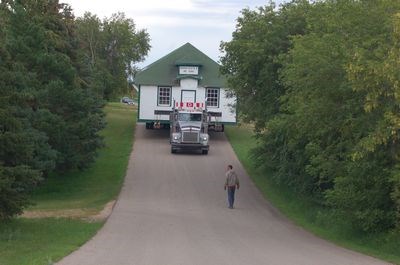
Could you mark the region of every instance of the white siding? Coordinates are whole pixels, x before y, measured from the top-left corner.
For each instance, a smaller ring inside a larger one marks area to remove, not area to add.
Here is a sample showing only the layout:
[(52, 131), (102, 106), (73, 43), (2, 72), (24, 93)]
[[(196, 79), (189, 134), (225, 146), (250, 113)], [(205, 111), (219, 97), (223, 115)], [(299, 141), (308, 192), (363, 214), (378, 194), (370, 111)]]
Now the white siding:
[(228, 92), (226, 89), (222, 88), (220, 90), (220, 103), (219, 108), (222, 113), (221, 121), (224, 122), (236, 122), (236, 98), (234, 97), (228, 97)]
[(172, 107), (167, 107), (157, 106), (157, 101), (158, 97), (157, 93), (158, 91), (158, 87), (156, 86), (141, 86), (140, 89), (140, 94), (139, 115), (139, 120), (155, 120), (156, 118), (154, 114), (154, 110), (170, 110), (171, 108)]
[[(164, 110), (169, 111), (173, 109), (174, 100), (179, 103), (181, 100), (181, 90), (196, 90), (196, 102), (205, 103), (206, 88), (202, 87), (197, 87), (198, 81), (194, 79), (182, 79), (179, 86), (172, 87), (171, 106), (157, 106), (158, 94), (158, 86), (140, 86), (139, 120), (154, 120), (169, 121), (169, 115), (155, 115), (154, 110)], [(231, 123), (236, 122), (236, 109), (232, 109), (236, 99), (227, 97), (227, 93), (224, 88), (220, 88), (219, 101), (219, 107), (209, 108), (209, 111), (222, 113), (222, 117), (216, 119), (221, 122), (229, 122)]]
[(198, 80), (194, 79), (184, 78), (186, 79), (181, 79), (180, 81), (180, 85), (182, 88), (183, 89), (193, 90), (197, 89), (198, 85)]

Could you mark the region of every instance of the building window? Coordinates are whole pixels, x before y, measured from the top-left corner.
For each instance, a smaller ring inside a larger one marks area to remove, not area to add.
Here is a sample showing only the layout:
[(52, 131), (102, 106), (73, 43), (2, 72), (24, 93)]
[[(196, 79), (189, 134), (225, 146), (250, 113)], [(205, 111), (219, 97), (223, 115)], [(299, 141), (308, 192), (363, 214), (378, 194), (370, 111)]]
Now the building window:
[(218, 88), (207, 88), (206, 91), (207, 103), (207, 107), (219, 107), (219, 99), (220, 89)]
[(159, 87), (158, 92), (158, 105), (170, 106), (171, 104), (171, 87)]

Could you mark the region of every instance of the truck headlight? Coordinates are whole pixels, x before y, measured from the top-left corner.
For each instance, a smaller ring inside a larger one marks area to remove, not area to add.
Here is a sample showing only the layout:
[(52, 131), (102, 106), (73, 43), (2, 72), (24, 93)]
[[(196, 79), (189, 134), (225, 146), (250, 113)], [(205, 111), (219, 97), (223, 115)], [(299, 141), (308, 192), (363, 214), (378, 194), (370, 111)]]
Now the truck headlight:
[(202, 142), (202, 143), (207, 144), (209, 139), (209, 138), (208, 134), (202, 134), (200, 137), (200, 138)]
[(181, 137), (179, 133), (174, 133), (172, 137), (172, 138), (174, 142), (178, 142), (179, 141)]

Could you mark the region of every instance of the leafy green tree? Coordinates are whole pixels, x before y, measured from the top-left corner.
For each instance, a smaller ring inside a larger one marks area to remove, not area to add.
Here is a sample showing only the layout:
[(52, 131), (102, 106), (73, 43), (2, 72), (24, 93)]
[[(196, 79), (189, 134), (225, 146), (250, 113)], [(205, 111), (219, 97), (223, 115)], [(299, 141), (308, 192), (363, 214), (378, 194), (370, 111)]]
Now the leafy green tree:
[[(330, 202), (343, 202), (347, 197), (341, 194), (342, 190), (346, 190), (346, 186), (355, 186), (354, 189), (361, 190), (364, 198), (363, 203), (355, 204), (352, 209), (359, 219), (363, 220), (363, 228), (366, 230), (370, 228), (391, 226), (395, 223), (396, 205), (397, 203), (397, 224), (399, 220), (399, 210), (398, 191), (399, 143), (400, 118), (399, 113), (400, 100), (398, 93), (400, 78), (398, 70), (399, 64), (399, 19), (400, 3), (396, 1), (381, 1), (377, 3), (368, 3), (364, 5), (368, 12), (370, 17), (375, 17), (375, 23), (365, 26), (370, 27), (374, 26), (374, 33), (362, 40), (354, 50), (353, 55), (347, 66), (348, 78), (354, 90), (363, 94), (362, 106), (365, 114), (368, 118), (368, 126), (364, 126), (365, 132), (356, 144), (351, 154), (353, 164), (361, 164), (365, 168), (371, 168), (372, 173), (360, 175), (370, 178), (362, 179), (351, 176), (338, 179), (334, 189), (329, 195)], [(378, 18), (386, 15), (386, 20)], [(375, 168), (370, 167), (377, 164)]]
[(77, 32), (80, 44), (79, 57), (81, 62), (80, 73), (84, 85), (96, 93), (96, 97), (103, 98), (104, 96), (105, 87), (111, 87), (113, 78), (107, 67), (107, 63), (104, 55), (105, 43), (103, 31), (103, 26), (102, 22), (96, 15), (86, 12), (83, 17), (80, 17), (76, 19)]
[(237, 19), (237, 24), (235, 32), (233, 32), (231, 41), (221, 43), (221, 50), (224, 54), (221, 59), (222, 69), (222, 73), (228, 75), (228, 79), (229, 85), (239, 99), (239, 108), (242, 114), (247, 121), (255, 122), (256, 128), (259, 131), (265, 130), (266, 122), (279, 112), (280, 106), (279, 98), (285, 93), (285, 88), (281, 83), (279, 79), (279, 71), (282, 66), (279, 59), (280, 55), (285, 53), (290, 49), (291, 45), (290, 38), (295, 35), (304, 34), (306, 30), (306, 25), (305, 16), (309, 7), (309, 2), (302, 0), (298, 0), (284, 5), (279, 9), (272, 3), (264, 7), (261, 7), (254, 11), (247, 9), (242, 10), (242, 16)]
[[(371, 0), (351, 1), (326, 0), (310, 3), (299, 0), (286, 4), (277, 10), (271, 5), (261, 9), (257, 12), (244, 10), (233, 35), (233, 41), (221, 45), (226, 54), (222, 59), (224, 73), (231, 74), (230, 83), (242, 104), (239, 108), (247, 119), (255, 122), (260, 144), (253, 154), (259, 165), (273, 169), (275, 181), (314, 198), (360, 230), (375, 231), (392, 229), (399, 220), (399, 128), (400, 124), (398, 87), (399, 83), (399, 26), (398, 17), (400, 2), (395, 0)], [(300, 30), (287, 30), (300, 28), (293, 25), (301, 25)]]
[(129, 90), (128, 78), (134, 75), (136, 71), (135, 63), (142, 61), (150, 49), (148, 33), (144, 30), (137, 30), (134, 21), (126, 16), (122, 13), (113, 14), (110, 18), (106, 18), (102, 21), (96, 16), (86, 12), (83, 17), (77, 19), (78, 33), (82, 48), (82, 56), (83, 66), (85, 70), (86, 83), (100, 93), (100, 96), (106, 99), (110, 99)]
[[(393, 45), (388, 55), (386, 63), (384, 65), (388, 80), (390, 80), (393, 90), (391, 96), (395, 98), (397, 102), (399, 101), (400, 82), (399, 81), (400, 77), (397, 70), (400, 69), (400, 12), (395, 15), (393, 22)], [(391, 112), (388, 118), (391, 125), (390, 127), (392, 131), (392, 137), (390, 145), (391, 149), (392, 159), (398, 161), (400, 157), (398, 153), (399, 133), (398, 129), (400, 125), (399, 115), (399, 111), (395, 112)], [(392, 168), (392, 177), (391, 181), (394, 187), (392, 197), (396, 204), (397, 213), (397, 226), (400, 227), (400, 168), (398, 163)], [(391, 107), (395, 110), (394, 106)], [(398, 109), (398, 103), (396, 108)]]
[[(369, 84), (377, 84), (373, 77), (363, 84), (351, 78), (351, 69), (355, 69), (355, 57), (363, 50), (377, 60), (384, 60), (383, 50), (391, 33), (390, 30), (391, 16), (388, 10), (399, 10), (400, 6), (397, 1), (327, 1), (315, 4), (307, 19), (309, 34), (293, 38), (294, 47), (289, 53), (282, 74), (282, 79), (289, 88), (283, 98), (285, 111), (290, 114), (291, 125), (298, 131), (296, 136), (289, 136), (286, 141), (295, 143), (295, 149), (288, 149), (292, 153), (297, 152), (297, 156), (291, 157), (295, 161), (302, 161), (299, 167), (305, 171), (293, 177), (310, 184), (307, 190), (320, 195), (326, 195), (327, 202), (337, 213), (342, 214), (356, 227), (366, 231), (383, 230), (394, 226), (394, 205), (390, 195), (393, 188), (390, 182), (390, 171), (394, 161), (390, 157), (390, 151), (384, 142), (380, 142), (376, 149), (364, 156), (359, 152), (360, 148), (377, 128), (386, 128), (386, 125), (382, 126), (386, 105), (390, 100), (385, 99), (382, 107), (372, 112), (366, 110), (370, 96), (362, 89), (357, 89), (358, 86), (365, 88)], [(292, 172), (292, 166), (282, 163), (285, 172)], [(359, 65), (363, 70), (369, 64), (364, 61)], [(283, 145), (278, 150), (287, 150), (287, 146)], [(387, 15), (389, 19), (381, 19)]]

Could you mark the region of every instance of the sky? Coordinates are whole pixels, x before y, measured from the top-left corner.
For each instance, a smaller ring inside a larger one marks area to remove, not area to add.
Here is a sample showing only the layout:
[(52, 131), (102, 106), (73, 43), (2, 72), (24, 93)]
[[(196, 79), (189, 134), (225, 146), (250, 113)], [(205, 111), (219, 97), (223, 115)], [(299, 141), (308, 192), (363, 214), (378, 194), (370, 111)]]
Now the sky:
[[(99, 18), (110, 17), (112, 13), (120, 12), (124, 12), (126, 16), (133, 19), (136, 25), (137, 29), (146, 29), (150, 36), (151, 42), (151, 49), (144, 62), (138, 64), (139, 67), (144, 67), (157, 60), (188, 42), (189, 42), (207, 55), (212, 59), (218, 62), (221, 55), (219, 48), (221, 41), (229, 41), (236, 25), (236, 20), (240, 15), (240, 11), (245, 8), (255, 9), (257, 7), (266, 5), (269, 1), (267, 0), (155, 0), (100, 0), (96, 1), (80, 0), (59, 0), (62, 2), (70, 4), (74, 11), (75, 16), (81, 16), (87, 11), (97, 15)], [(286, 0), (276, 0), (275, 3), (280, 4)]]

